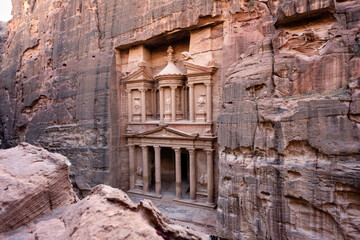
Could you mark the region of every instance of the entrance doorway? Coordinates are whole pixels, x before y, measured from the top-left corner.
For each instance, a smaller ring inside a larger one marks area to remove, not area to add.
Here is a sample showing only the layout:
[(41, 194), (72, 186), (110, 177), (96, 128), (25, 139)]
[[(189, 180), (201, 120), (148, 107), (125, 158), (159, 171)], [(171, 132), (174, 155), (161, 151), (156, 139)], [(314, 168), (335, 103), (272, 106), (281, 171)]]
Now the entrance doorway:
[(164, 195), (168, 195), (175, 196), (176, 187), (175, 176), (176, 172), (175, 171), (175, 153), (173, 149), (169, 147), (163, 147), (162, 146), (160, 155), (161, 157), (161, 176), (162, 194)]
[(187, 150), (186, 149), (182, 149), (181, 152), (181, 170), (182, 188), (182, 194), (183, 198), (189, 198), (190, 187), (189, 182), (189, 155)]

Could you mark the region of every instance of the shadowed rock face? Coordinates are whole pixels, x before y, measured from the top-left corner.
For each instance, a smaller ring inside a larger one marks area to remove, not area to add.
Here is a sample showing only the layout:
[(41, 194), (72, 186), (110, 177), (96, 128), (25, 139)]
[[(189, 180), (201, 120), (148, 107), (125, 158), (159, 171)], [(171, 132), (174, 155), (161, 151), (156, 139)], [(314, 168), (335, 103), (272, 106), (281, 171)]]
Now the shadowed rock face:
[(127, 189), (129, 182), (125, 134), (127, 117), (124, 85), (118, 73), (115, 46), (129, 46), (175, 30), (193, 29), (210, 22), (222, 23), (223, 44), (222, 49), (223, 61), (219, 63), (222, 91), (222, 108), (218, 118), (219, 166), (218, 233), (224, 238), (262, 239), (353, 239), (359, 235), (359, 207), (360, 91), (360, 3), (354, 0), (225, 1), (196, 0), (130, 1), (103, 0), (29, 1), (13, 0), (14, 18), (8, 25), (9, 31), (0, 65), (0, 146), (13, 146), (20, 140), (39, 144), (50, 150), (62, 153), (70, 159), (75, 183), (84, 193), (100, 182)]

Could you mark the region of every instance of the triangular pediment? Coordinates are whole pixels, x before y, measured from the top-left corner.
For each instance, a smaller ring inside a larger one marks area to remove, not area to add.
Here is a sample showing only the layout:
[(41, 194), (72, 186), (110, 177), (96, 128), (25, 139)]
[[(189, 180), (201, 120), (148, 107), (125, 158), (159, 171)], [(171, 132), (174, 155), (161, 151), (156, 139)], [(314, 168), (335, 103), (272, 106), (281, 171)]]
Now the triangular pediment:
[(197, 134), (190, 134), (173, 128), (161, 126), (152, 130), (136, 134), (137, 137), (141, 137), (152, 138), (152, 137), (157, 138), (161, 137), (168, 138), (185, 138), (189, 139), (189, 138), (193, 139), (197, 137), (199, 135)]
[(128, 82), (137, 81), (153, 81), (154, 79), (151, 73), (144, 67), (141, 67), (129, 74), (126, 81)]
[(213, 66), (211, 66), (209, 67), (200, 65), (186, 61), (184, 62), (183, 62), (187, 70), (187, 75), (192, 74), (204, 74), (204, 75), (208, 74), (212, 74), (216, 71), (217, 67)]

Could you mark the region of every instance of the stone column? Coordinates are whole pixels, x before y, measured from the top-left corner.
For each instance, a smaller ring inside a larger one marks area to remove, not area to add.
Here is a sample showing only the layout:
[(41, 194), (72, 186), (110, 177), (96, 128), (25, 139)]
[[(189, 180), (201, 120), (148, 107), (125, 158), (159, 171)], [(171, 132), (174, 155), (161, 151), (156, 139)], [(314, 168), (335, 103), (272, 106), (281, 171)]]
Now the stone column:
[(130, 190), (135, 189), (135, 156), (135, 146), (133, 145), (129, 145), (129, 160), (130, 178)]
[(149, 190), (149, 174), (148, 157), (148, 147), (146, 146), (142, 146), (142, 152), (143, 170), (143, 190), (144, 192), (148, 192)]
[(181, 152), (180, 148), (174, 148), (175, 155), (176, 169), (176, 199), (182, 199), (182, 190), (181, 173)]
[(190, 200), (196, 201), (196, 170), (195, 153), (195, 149), (188, 149), (190, 160)]
[(146, 122), (146, 104), (145, 93), (147, 89), (140, 89), (141, 95), (141, 122)]
[(189, 118), (189, 112), (188, 114), (189, 109), (188, 102), (189, 101), (188, 96), (189, 96), (188, 92), (187, 87), (184, 87), (184, 118), (187, 118), (185, 119)]
[(132, 99), (132, 92), (130, 91), (132, 91), (130, 88), (128, 91), (127, 89), (128, 97), (128, 122), (132, 122), (133, 120), (133, 114)]
[(181, 99), (181, 107), (182, 117), (184, 120), (185, 116), (185, 87), (181, 87), (181, 95), (180, 93)]
[(152, 92), (152, 106), (151, 104), (152, 110), (152, 118), (155, 119), (156, 119), (156, 92), (157, 94), (156, 89), (154, 89), (150, 92)]
[(176, 98), (175, 94), (176, 94), (175, 92), (177, 87), (175, 86), (171, 86), (171, 108), (172, 118), (172, 122), (175, 122), (176, 120)]
[(206, 103), (207, 108), (206, 117), (206, 121), (207, 123), (211, 123), (212, 121), (212, 84), (209, 83), (207, 84), (206, 85), (207, 98)]
[(205, 150), (207, 157), (207, 178), (208, 176), (207, 183), (207, 189), (208, 197), (207, 202), (210, 203), (214, 203), (214, 182), (213, 163), (213, 150), (211, 149), (207, 149)]
[(159, 87), (160, 95), (159, 99), (160, 113), (160, 121), (163, 122), (164, 120), (164, 89), (161, 87)]
[(194, 84), (188, 84), (189, 90), (189, 107), (190, 121), (193, 122), (194, 122), (195, 118), (194, 100)]
[(161, 194), (161, 157), (160, 153), (161, 149), (159, 146), (154, 146), (155, 156), (155, 182), (156, 194), (159, 195)]

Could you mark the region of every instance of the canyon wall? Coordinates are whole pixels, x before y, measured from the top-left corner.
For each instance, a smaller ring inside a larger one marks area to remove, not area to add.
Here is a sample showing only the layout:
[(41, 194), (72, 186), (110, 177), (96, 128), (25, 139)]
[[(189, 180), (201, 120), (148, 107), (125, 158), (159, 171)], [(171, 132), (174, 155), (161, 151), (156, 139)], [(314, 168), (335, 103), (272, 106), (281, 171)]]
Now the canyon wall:
[(40, 145), (51, 151), (62, 153), (72, 162), (72, 177), (77, 187), (84, 193), (97, 184), (104, 183), (127, 190), (129, 183), (129, 167), (125, 138), (127, 113), (125, 85), (122, 74), (122, 50), (138, 44), (159, 42), (167, 45), (178, 33), (192, 31), (208, 25), (221, 25), (222, 43), (222, 62), (217, 62), (222, 100), (218, 121), (219, 160), (214, 159), (219, 166), (218, 235), (225, 238), (259, 239), (354, 239), (359, 235), (360, 193), (359, 167), (360, 149), (360, 77), (360, 2), (355, 0), (260, 0), (152, 0), (130, 1), (104, 0), (13, 0), (13, 20), (8, 24), (9, 34), (1, 33), (0, 49), (3, 53), (0, 62), (0, 147), (11, 147), (22, 141)]
[(40, 145), (51, 151), (55, 151), (67, 156), (72, 162), (72, 177), (78, 188), (86, 192), (99, 183), (104, 183), (125, 189), (129, 186), (127, 150), (125, 136), (127, 115), (124, 84), (119, 74), (121, 62), (114, 47), (132, 45), (175, 30), (193, 28), (204, 18), (220, 14), (219, 3), (205, 0), (157, 1), (77, 0), (59, 1), (55, 0), (37, 1), (13, 0), (13, 19), (8, 25), (10, 32), (5, 44), (3, 59), (0, 64), (0, 115), (1, 123), (0, 134), (2, 147), (11, 147), (22, 141)]
[[(277, 30), (252, 44), (228, 70), (223, 92), (223, 110), (218, 118), (219, 128), (219, 142), (223, 148), (219, 160), (220, 174), (217, 229), (220, 235), (227, 238), (250, 239), (359, 239), (360, 191), (359, 165), (360, 155), (359, 86), (360, 82), (359, 68), (360, 58), (359, 46), (360, 6), (359, 1), (311, 1), (291, 0), (282, 4), (274, 16), (274, 24)], [(260, 9), (261, 3), (254, 7)]]

